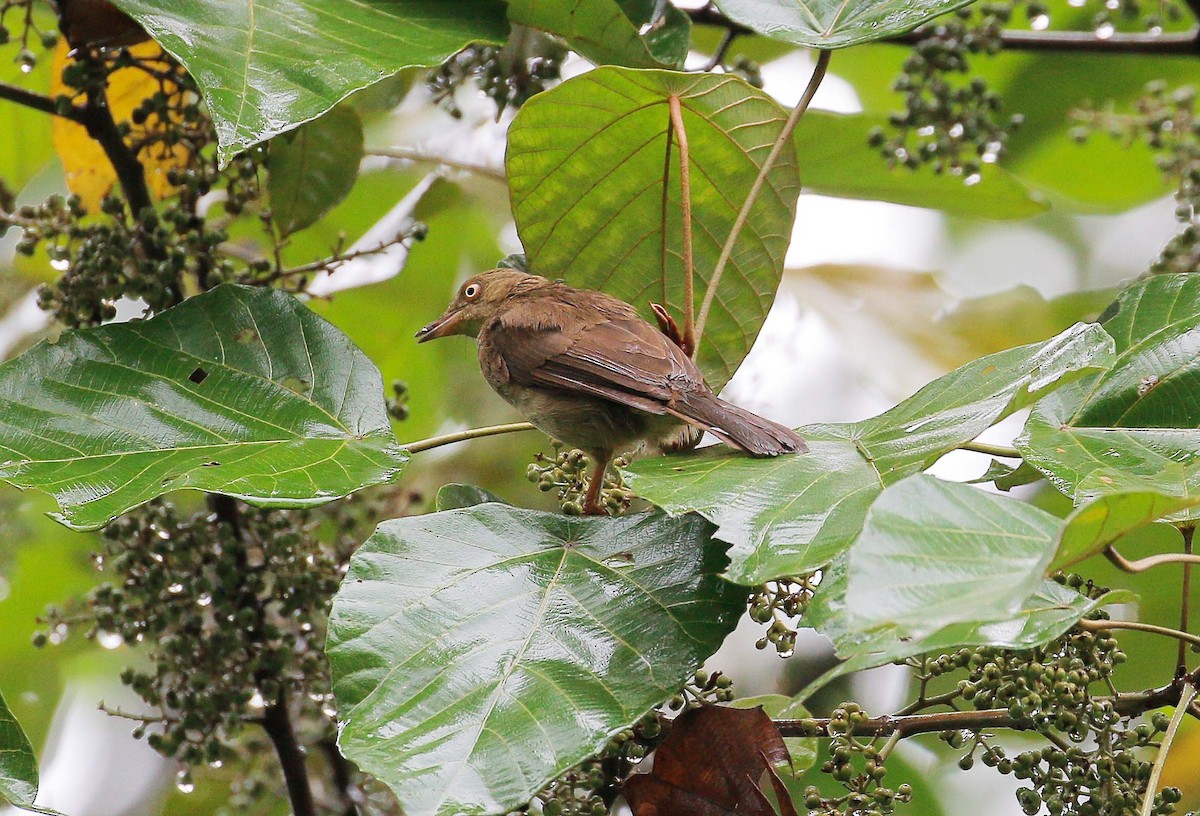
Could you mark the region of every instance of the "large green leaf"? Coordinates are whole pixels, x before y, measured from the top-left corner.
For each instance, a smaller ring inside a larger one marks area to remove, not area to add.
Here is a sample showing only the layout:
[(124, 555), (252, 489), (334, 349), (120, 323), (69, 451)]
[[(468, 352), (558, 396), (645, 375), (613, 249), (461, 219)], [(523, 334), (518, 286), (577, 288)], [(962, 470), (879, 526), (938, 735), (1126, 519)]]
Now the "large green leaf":
[(343, 105), (291, 132), (279, 136), (271, 141), (268, 163), (268, 194), (274, 224), (281, 236), (287, 236), (314, 223), (347, 196), (355, 184), (363, 152), (363, 128), (357, 112), (350, 105)]
[(173, 489), (192, 488), (223, 493), (265, 506), (298, 506), (326, 502), (366, 486), (393, 480), (407, 459), (390, 432), (378, 370), (342, 333), (287, 294), (275, 290), (224, 285), (148, 320), (64, 333), (57, 343), (43, 342), (0, 369), (0, 477), (19, 487), (40, 489), (56, 496), (63, 524), (83, 530), (98, 527), (131, 508)]
[(827, 572), (821, 590), (803, 622), (830, 637), (846, 662), (823, 679), (926, 652), (981, 645), (1028, 649), (1057, 636), (1097, 605), (1115, 602), (1125, 594), (1088, 598), (1056, 582), (1043, 580), (1045, 573), (1080, 560), (1127, 534), (1181, 507), (1180, 499), (1127, 493), (1095, 500), (1064, 519), (1009, 497), (919, 475), (887, 488), (871, 508), (862, 531), (844, 559)]
[(38, 785), (38, 773), (36, 759), (28, 738), (0, 695), (0, 799), (5, 799), (17, 806), (31, 805), (36, 797)]
[(905, 33), (931, 19), (968, 4), (974, 0), (716, 0), (717, 7), (731, 19), (765, 36), (807, 47), (833, 49), (884, 39)]
[(638, 28), (622, 9), (617, 0), (510, 0), (508, 14), (513, 22), (555, 34), (565, 39), (572, 49), (597, 65), (611, 64), (637, 68), (655, 68), (663, 65), (651, 51), (650, 44), (642, 38)]
[(1097, 325), (1079, 324), (1047, 342), (1022, 346), (980, 358), (940, 378), (880, 416), (858, 423), (808, 426), (799, 430), (811, 447), (809, 453), (756, 460), (718, 447), (688, 456), (643, 460), (624, 471), (634, 491), (672, 513), (697, 511), (718, 525), (717, 536), (731, 544), (729, 579), (752, 585), (775, 577), (811, 571), (831, 562), (858, 534), (869, 506), (886, 486), (919, 472), (945, 453), (974, 438), (997, 421), (1063, 384), (1108, 365), (1112, 341)]
[(1054, 553), (1059, 520), (1044, 510), (1006, 496), (988, 493), (969, 485), (952, 483), (918, 474), (885, 489), (869, 510), (861, 533), (849, 549), (847, 604), (864, 629), (875, 625), (902, 624), (911, 632), (922, 634), (962, 621), (1005, 619), (1014, 614), (1037, 587)]
[(889, 168), (876, 152), (866, 145), (871, 129), (886, 125), (886, 117), (866, 114), (843, 115), (809, 110), (794, 134), (803, 188), (809, 192), (846, 198), (879, 200), (941, 210), (952, 214), (992, 219), (1018, 219), (1033, 216), (1047, 209), (1047, 204), (1008, 172), (993, 165), (982, 167), (980, 183), (966, 186), (961, 177), (914, 172), (904, 168)]
[[(669, 132), (669, 97), (678, 97), (689, 142), (697, 308), (730, 229), (784, 123), (787, 114), (770, 98), (737, 77), (602, 68), (575, 78), (534, 98), (522, 108), (509, 131), (507, 167), (516, 224), (532, 268), (538, 274), (605, 291), (638, 307), (649, 317), (649, 300), (667, 304), (678, 320), (683, 313), (682, 223), (678, 147), (673, 138), (669, 164), (665, 161)], [(728, 380), (753, 343), (776, 293), (789, 241), (799, 187), (794, 153), (785, 150), (772, 168), (740, 234), (714, 300), (698, 362), (716, 390)]]
[(490, 503), (468, 508), (383, 522), (356, 554), (331, 612), (327, 649), (342, 726), (339, 743), (347, 757), (394, 789), (408, 815), (502, 813), (524, 803), (551, 778), (598, 750), (612, 733), (626, 726), (674, 692), (731, 631), (745, 604), (745, 591), (715, 577), (725, 560), (708, 524), (696, 516), (672, 519), (656, 513), (614, 519), (574, 518)]
[(316, 118), (353, 92), (410, 66), (435, 65), (473, 41), (500, 42), (506, 37), (505, 4), (495, 0), (176, 0), (166, 4), (153, 0), (114, 0), (115, 4), (139, 22), (166, 50), (179, 60), (200, 85), (217, 130), (222, 161), (249, 146)]
[(1016, 443), (1025, 460), (1046, 474), (1054, 485), (1077, 501), (1107, 492), (1151, 490), (1181, 497), (1200, 493), (1200, 368), (1200, 278), (1191, 275), (1156, 276), (1135, 284), (1120, 295), (1103, 326), (1115, 339), (1117, 358), (1111, 369), (1044, 402), (1035, 409)]

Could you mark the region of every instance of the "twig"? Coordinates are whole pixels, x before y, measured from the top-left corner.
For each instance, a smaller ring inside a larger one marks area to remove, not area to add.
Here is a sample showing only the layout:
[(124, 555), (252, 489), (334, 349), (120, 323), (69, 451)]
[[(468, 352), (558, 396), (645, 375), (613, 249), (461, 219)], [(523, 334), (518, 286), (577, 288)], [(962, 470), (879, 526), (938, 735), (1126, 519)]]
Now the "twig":
[(394, 147), (395, 148), (372, 148), (364, 151), (366, 155), (370, 155), (409, 161), (430, 163), (464, 171), (502, 182), (506, 182), (506, 175), (503, 171), (487, 166), (438, 155), (428, 154), (415, 149)]
[(116, 707), (109, 707), (103, 700), (97, 706), (98, 710), (106, 714), (117, 718), (130, 720), (146, 724), (161, 724), (177, 721), (172, 718), (164, 714), (139, 714), (125, 711)]
[(288, 710), (285, 693), (281, 687), (279, 698), (265, 709), (262, 725), (276, 750), (284, 776), (294, 816), (315, 816), (316, 812), (308, 775), (304, 752), (297, 741)]
[(1077, 624), (1080, 628), (1091, 631), (1114, 630), (1123, 630), (1138, 631), (1171, 637), (1200, 647), (1200, 636), (1193, 635), (1171, 628), (1134, 621), (1120, 620), (1082, 620)]
[[(136, 216), (144, 209), (153, 207), (143, 165), (136, 154), (125, 141), (113, 117), (107, 98), (107, 89), (90, 83), (86, 92), (83, 124), (89, 136), (100, 144), (113, 168), (132, 212)], [(95, 65), (97, 57), (89, 52), (84, 52), (79, 58)]]
[(763, 164), (732, 226), (710, 278), (703, 302), (696, 323), (693, 357), (698, 353), (708, 315), (717, 292), (723, 272), (732, 253), (733, 248), (749, 216), (750, 210), (755, 202), (769, 172), (784, 149), (790, 145), (792, 132), (809, 105), (824, 77), (830, 60), (831, 51), (820, 51), (813, 73), (803, 94), (786, 121), (769, 154)]
[[(1183, 566), (1180, 617), (1180, 631), (1188, 632), (1190, 627), (1191, 563), (1185, 562)], [(1185, 555), (1193, 555), (1193, 538), (1195, 529), (1194, 525), (1187, 525), (1180, 529), (1183, 540)], [(1186, 644), (1181, 640), (1178, 646), (1177, 663), (1177, 673), (1182, 674), (1186, 672)]]
[(1163, 564), (1180, 563), (1187, 564), (1200, 563), (1200, 555), (1188, 553), (1164, 553), (1133, 560), (1127, 559), (1116, 550), (1114, 546), (1110, 545), (1104, 551), (1105, 556), (1116, 566), (1123, 571), (1131, 573), (1139, 573)]
[(724, 32), (720, 41), (712, 56), (705, 64), (701, 70), (708, 72), (713, 70), (718, 66), (722, 64), (733, 42), (740, 32), (733, 28), (727, 28)]
[(682, 223), (682, 243), (684, 270), (683, 311), (684, 315), (683, 346), (686, 353), (693, 354), (696, 347), (696, 330), (694, 292), (694, 276), (690, 174), (690, 155), (687, 135), (682, 116), (681, 104), (678, 95), (673, 94), (668, 97), (671, 124), (679, 145)]
[(351, 792), (353, 782), (351, 765), (340, 752), (334, 739), (330, 738), (320, 741), (320, 747), (325, 754), (331, 768), (334, 784), (345, 805), (342, 816), (357, 816), (360, 811)]
[(984, 443), (976, 440), (959, 445), (957, 449), (985, 454), (997, 457), (1018, 459), (1022, 458), (1018, 450), (1011, 447)]
[[(948, 730), (964, 730), (977, 731), (995, 728), (1015, 730), (1030, 730), (1035, 727), (1032, 720), (1012, 718), (1008, 709), (970, 710), (908, 715), (891, 715), (873, 718), (854, 724), (852, 734), (876, 737), (890, 736), (899, 732), (902, 737)], [(1145, 692), (1094, 699), (1112, 703), (1119, 716), (1134, 716), (1156, 708), (1180, 703), (1183, 682), (1174, 682), (1163, 687)], [(783, 737), (830, 737), (830, 718), (776, 720), (775, 723)]]
[(404, 449), (410, 453), (416, 453), (458, 442), (495, 435), (525, 431), (536, 429), (531, 423), (525, 422), (482, 427), (428, 438), (402, 445)]
[(1139, 816), (1152, 816), (1154, 812), (1154, 802), (1162, 772), (1170, 749), (1183, 718), (1196, 696), (1196, 689), (1189, 680), (1184, 680), (1180, 698), (1158, 750), (1149, 780), (1147, 784), (1146, 793)]
[(46, 113), (59, 116), (81, 124), (85, 121), (86, 114), (85, 109), (72, 104), (61, 111), (55, 100), (48, 96), (40, 94), (10, 83), (0, 81), (0, 98)]
[(671, 159), (674, 134), (674, 128), (668, 128), (666, 134), (666, 144), (664, 152), (663, 181), (660, 212), (660, 249), (661, 304), (665, 308), (669, 305), (667, 265), (668, 253), (668, 243), (666, 239), (668, 226)]

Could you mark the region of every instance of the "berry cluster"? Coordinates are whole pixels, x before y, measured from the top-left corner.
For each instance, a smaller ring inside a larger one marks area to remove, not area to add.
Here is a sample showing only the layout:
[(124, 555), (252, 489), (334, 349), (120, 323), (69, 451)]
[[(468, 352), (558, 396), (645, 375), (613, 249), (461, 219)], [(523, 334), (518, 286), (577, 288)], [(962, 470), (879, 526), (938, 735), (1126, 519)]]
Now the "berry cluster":
[(1196, 111), (1197, 93), (1194, 86), (1184, 86), (1171, 91), (1162, 81), (1147, 85), (1134, 113), (1125, 115), (1108, 111), (1082, 110), (1075, 113), (1082, 124), (1072, 132), (1075, 138), (1083, 142), (1096, 130), (1101, 129), (1126, 142), (1142, 141), (1156, 153), (1156, 164), (1166, 180), (1176, 186), (1176, 217), (1184, 228), (1166, 244), (1160, 257), (1151, 267), (1152, 274), (1200, 272), (1200, 114)]
[(894, 812), (896, 804), (911, 802), (912, 788), (907, 782), (894, 788), (883, 785), (883, 781), (887, 774), (885, 750), (879, 746), (877, 738), (860, 738), (853, 735), (854, 728), (871, 718), (857, 703), (844, 702), (831, 713), (828, 726), (830, 758), (821, 764), (821, 771), (841, 783), (848, 793), (834, 797), (825, 797), (816, 786), (808, 786), (804, 793), (804, 804), (811, 816), (826, 814), (854, 814), (858, 816), (885, 816)]
[(58, 32), (51, 30), (42, 30), (38, 28), (34, 16), (34, 0), (0, 0), (0, 46), (6, 45), (12, 41), (13, 33), (8, 24), (11, 13), (20, 18), (18, 24), (20, 31), (19, 38), (21, 46), (14, 59), (23, 73), (30, 73), (36, 66), (39, 57), (32, 47), (39, 45), (45, 50), (54, 49), (58, 40)]
[[(526, 469), (526, 478), (544, 492), (557, 490), (563, 512), (569, 515), (579, 515), (583, 512), (582, 499), (587, 490), (591, 466), (589, 457), (579, 449), (563, 450), (563, 444), (552, 439), (554, 453), (552, 457), (539, 452)], [(628, 457), (617, 457), (605, 474), (605, 484), (600, 493), (601, 505), (612, 515), (620, 515), (627, 511), (636, 495), (624, 485), (618, 469), (628, 464)]]
[(104, 530), (105, 550), (95, 555), (96, 567), (114, 576), (87, 596), (82, 608), (69, 614), (51, 609), (46, 618), (48, 631), (35, 637), (35, 645), (61, 641), (71, 626), (84, 627), (85, 636), (111, 646), (122, 642), (138, 645), (149, 665), (144, 669), (127, 668), (120, 678), (142, 698), (150, 713), (113, 712), (140, 721), (133, 732), (162, 754), (189, 768), (251, 758), (246, 725), (263, 722), (272, 707), (286, 706), (300, 736), (310, 744), (333, 743), (335, 714), (323, 650), (326, 612), (365, 525), (373, 521), (378, 509), (360, 500), (349, 500), (314, 511), (255, 510), (218, 497), (209, 511), (186, 516), (170, 503), (159, 500), (114, 522)]
[(530, 98), (561, 79), (561, 69), (567, 50), (554, 38), (520, 26), (514, 26), (509, 42), (503, 46), (475, 45), (466, 47), (428, 75), (427, 84), (434, 100), (457, 119), (463, 115), (454, 98), (456, 91), (469, 82), (497, 105), (497, 121), (507, 108), (518, 109)]
[(753, 621), (760, 624), (769, 624), (767, 633), (756, 642), (756, 648), (761, 650), (772, 644), (781, 657), (789, 657), (794, 651), (797, 634), (796, 626), (798, 618), (805, 613), (820, 579), (820, 572), (814, 572), (794, 577), (785, 577), (767, 582), (755, 588), (749, 599), (748, 614)]
[(963, 177), (965, 184), (979, 183), (982, 164), (994, 163), (1000, 156), (1009, 132), (1021, 123), (1020, 115), (1000, 120), (1001, 100), (980, 77), (966, 81), (971, 56), (995, 54), (1001, 47), (1000, 33), (1012, 14), (1012, 5), (989, 3), (977, 10), (964, 8), (925, 30), (904, 64), (903, 73), (893, 87), (905, 95), (905, 111), (891, 115), (889, 123), (896, 132), (893, 136), (878, 128), (869, 135), (869, 144), (880, 152), (890, 166), (918, 167), (929, 164), (938, 175), (946, 172)]

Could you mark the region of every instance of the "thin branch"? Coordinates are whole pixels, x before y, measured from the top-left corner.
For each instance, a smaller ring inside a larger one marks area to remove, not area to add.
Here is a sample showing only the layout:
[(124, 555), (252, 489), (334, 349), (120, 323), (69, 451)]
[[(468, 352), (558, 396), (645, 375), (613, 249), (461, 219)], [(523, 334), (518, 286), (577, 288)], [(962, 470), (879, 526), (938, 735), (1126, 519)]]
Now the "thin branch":
[(288, 710), (285, 693), (281, 688), (279, 698), (265, 709), (262, 725), (276, 750), (284, 776), (294, 816), (315, 816), (316, 811), (308, 776), (305, 753), (298, 743)]
[(697, 320), (693, 356), (698, 353), (709, 312), (713, 303), (724, 271), (736, 242), (769, 172), (784, 149), (791, 144), (791, 134), (811, 102), (826, 73), (830, 59), (831, 51), (820, 51), (812, 76), (803, 94), (786, 121), (769, 154), (763, 164), (736, 218), (713, 270)]
[(59, 116), (81, 124), (85, 121), (85, 108), (72, 105), (61, 111), (53, 98), (34, 92), (13, 84), (0, 81), (0, 99), (7, 100), (41, 112)]
[(1007, 446), (996, 445), (980, 442), (976, 440), (959, 445), (957, 449), (980, 453), (1002, 458), (1021, 459), (1021, 455), (1017, 449)]
[(723, 33), (722, 38), (710, 59), (705, 64), (701, 70), (708, 72), (712, 71), (718, 66), (722, 64), (733, 42), (739, 34), (739, 31), (732, 28), (727, 28)]
[(1126, 630), (1143, 632), (1171, 637), (1200, 647), (1200, 636), (1193, 635), (1171, 628), (1134, 621), (1120, 620), (1081, 620), (1078, 625), (1080, 628), (1091, 631), (1114, 630)]
[(668, 128), (666, 134), (667, 139), (664, 154), (663, 181), (660, 214), (660, 248), (661, 303), (665, 309), (669, 304), (668, 291), (668, 278), (667, 269), (668, 249), (667, 234), (668, 226), (671, 159), (674, 134), (674, 128)]
[(490, 436), (532, 430), (536, 428), (531, 423), (525, 422), (515, 423), (469, 429), (464, 431), (427, 438), (402, 445), (402, 448), (410, 453), (417, 453), (446, 445), (468, 440)]
[(696, 330), (694, 292), (694, 275), (691, 194), (690, 179), (690, 155), (687, 135), (683, 120), (680, 100), (677, 95), (673, 94), (668, 97), (671, 124), (679, 146), (682, 222), (682, 244), (684, 271), (683, 311), (684, 315), (683, 348), (686, 353), (693, 355), (696, 348)]
[[(103, 87), (97, 88), (94, 83), (89, 85), (86, 95), (83, 124), (91, 138), (100, 144), (113, 168), (132, 212), (135, 216), (143, 210), (152, 207), (152, 201), (146, 179), (145, 170), (135, 152), (125, 141), (116, 123), (107, 99), (107, 89)], [(79, 59), (95, 63), (97, 58), (88, 52), (83, 52)]]
[(506, 176), (503, 171), (484, 165), (460, 160), (440, 155), (425, 153), (415, 149), (394, 147), (392, 148), (371, 148), (363, 152), (368, 155), (418, 162), (430, 163), (468, 172), (498, 181), (502, 183), (506, 182)]
[(1139, 816), (1153, 816), (1154, 810), (1154, 802), (1165, 763), (1171, 747), (1183, 718), (1196, 696), (1196, 689), (1189, 680), (1183, 682), (1180, 698), (1158, 750), (1147, 786), (1145, 798)]
[(1200, 563), (1200, 555), (1188, 553), (1164, 553), (1133, 560), (1127, 559), (1116, 550), (1114, 546), (1110, 545), (1104, 551), (1105, 556), (1116, 566), (1123, 571), (1131, 573), (1139, 573), (1160, 565), (1176, 563), (1191, 564)]
[[(897, 732), (903, 737), (949, 730), (964, 730), (977, 731), (998, 728), (1013, 730), (1032, 730), (1035, 726), (1031, 719), (1014, 719), (1006, 708), (989, 710), (969, 710), (909, 715), (890, 715), (868, 719), (853, 726), (852, 734), (874, 737), (889, 737)], [(1119, 716), (1134, 716), (1167, 705), (1175, 705), (1180, 703), (1183, 682), (1174, 682), (1166, 686), (1146, 692), (1094, 699), (1111, 702)], [(830, 718), (776, 720), (775, 723), (783, 737), (830, 737)]]
[[(1180, 623), (1179, 630), (1186, 632), (1190, 631), (1191, 563), (1184, 563), (1183, 570), (1181, 594)], [(1179, 529), (1183, 537), (1184, 555), (1193, 555), (1193, 539), (1195, 528), (1192, 524)], [(1180, 640), (1177, 657), (1177, 672), (1182, 675), (1186, 670), (1186, 645)]]

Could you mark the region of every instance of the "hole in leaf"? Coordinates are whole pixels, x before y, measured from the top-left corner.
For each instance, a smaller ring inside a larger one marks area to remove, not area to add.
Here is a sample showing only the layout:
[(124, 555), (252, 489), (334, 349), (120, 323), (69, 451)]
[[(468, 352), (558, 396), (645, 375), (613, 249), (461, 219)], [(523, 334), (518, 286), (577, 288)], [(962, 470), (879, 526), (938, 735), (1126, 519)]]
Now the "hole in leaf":
[(201, 367), (197, 367), (189, 376), (188, 379), (195, 384), (201, 384), (209, 375), (207, 371)]
[(216, 461), (211, 461), (209, 462), (203, 463), (202, 467), (215, 467), (220, 465), (220, 463)]

